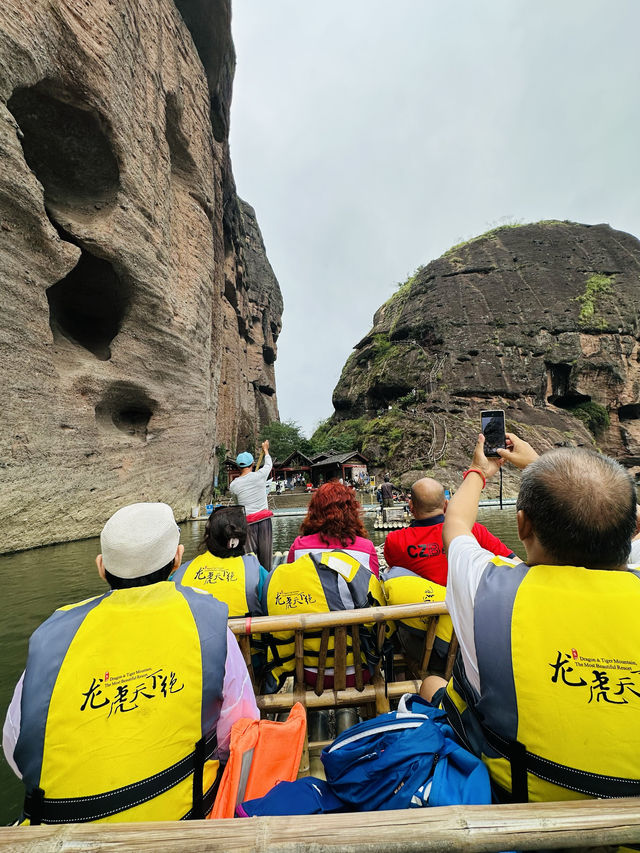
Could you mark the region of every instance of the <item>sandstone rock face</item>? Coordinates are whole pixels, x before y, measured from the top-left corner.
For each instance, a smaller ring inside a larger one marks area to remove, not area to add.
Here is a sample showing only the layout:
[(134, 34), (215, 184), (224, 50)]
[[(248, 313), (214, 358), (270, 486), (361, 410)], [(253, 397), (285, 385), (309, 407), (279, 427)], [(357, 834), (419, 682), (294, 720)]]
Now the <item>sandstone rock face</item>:
[(231, 244), (226, 251), (223, 329), (223, 361), (220, 385), (218, 413), (218, 444), (232, 451), (248, 449), (255, 453), (256, 424), (265, 424), (279, 419), (275, 389), (275, 376), (276, 342), (281, 329), (282, 299), (277, 281), (267, 258), (253, 208), (238, 198), (230, 227)]
[[(2, 293), (0, 340), (4, 401), (0, 441), (0, 551), (95, 535), (115, 508), (135, 500), (165, 500), (181, 519), (211, 490), (220, 421), (222, 440), (232, 443), (235, 413), (242, 410), (248, 436), (260, 429), (259, 417), (277, 416), (272, 369), (282, 301), (250, 209), (236, 199), (227, 146), (228, 112), (234, 63), (228, 0), (177, 0), (136, 0), (7, 0), (0, 10), (0, 284)], [(218, 394), (221, 372), (240, 391), (232, 397)], [(252, 281), (251, 274), (268, 274), (265, 281)], [(195, 44), (184, 20), (194, 27)]]
[[(362, 437), (363, 452), (409, 481), (426, 472), (452, 483), (466, 465), (479, 427), (481, 409), (504, 408), (509, 427), (541, 449), (564, 444), (596, 445), (635, 471), (640, 470), (640, 356), (637, 306), (640, 298), (640, 241), (605, 225), (588, 226), (569, 223), (541, 223), (500, 229), (457, 247), (421, 269), (375, 314), (373, 330), (354, 348), (334, 392), (334, 430), (353, 430)], [(592, 424), (589, 431), (580, 416)]]

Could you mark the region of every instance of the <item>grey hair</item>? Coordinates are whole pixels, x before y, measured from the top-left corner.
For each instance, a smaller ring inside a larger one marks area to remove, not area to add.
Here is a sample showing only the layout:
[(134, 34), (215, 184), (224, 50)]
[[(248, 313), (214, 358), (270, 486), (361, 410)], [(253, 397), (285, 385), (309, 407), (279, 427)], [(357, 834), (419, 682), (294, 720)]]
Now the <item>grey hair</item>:
[(627, 562), (636, 525), (636, 497), (634, 483), (623, 467), (609, 457), (580, 448), (562, 448), (546, 453), (524, 470), (516, 508), (525, 512), (541, 545), (561, 564), (583, 566), (590, 568), (612, 569)]

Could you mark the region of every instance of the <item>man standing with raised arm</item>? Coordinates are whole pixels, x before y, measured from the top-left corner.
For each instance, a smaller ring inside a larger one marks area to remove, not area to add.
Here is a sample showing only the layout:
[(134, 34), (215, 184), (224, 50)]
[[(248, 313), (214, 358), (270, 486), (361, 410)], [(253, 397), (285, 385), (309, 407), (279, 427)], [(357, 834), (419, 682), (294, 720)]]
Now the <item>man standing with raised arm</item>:
[(268, 507), (266, 483), (272, 469), (272, 459), (269, 453), (269, 440), (262, 442), (262, 450), (265, 456), (263, 468), (254, 472), (254, 459), (252, 453), (244, 452), (237, 455), (236, 463), (241, 470), (240, 476), (233, 480), (229, 487), (231, 493), (236, 503), (244, 506), (248, 528), (246, 544), (246, 553), (253, 552), (257, 555), (259, 562), (268, 572), (272, 568), (272, 519), (273, 513)]
[[(527, 443), (508, 433), (508, 448), (498, 451), (501, 459), (488, 459), (484, 453), (484, 438), (480, 435), (465, 480), (448, 507), (443, 534), (450, 567), (446, 600), (461, 650), (446, 691), (437, 690), (443, 679), (426, 679), (421, 693), (444, 705), (450, 722), (463, 742), (487, 762), (496, 796), (507, 801), (543, 801), (597, 797), (622, 797), (640, 794), (640, 727), (636, 724), (640, 705), (640, 572), (626, 568), (636, 524), (635, 487), (625, 470), (610, 458), (579, 448), (553, 450), (539, 457)], [(471, 533), (482, 488), (506, 460), (524, 470), (517, 506), (518, 533), (527, 553), (526, 562), (495, 556), (481, 548)]]

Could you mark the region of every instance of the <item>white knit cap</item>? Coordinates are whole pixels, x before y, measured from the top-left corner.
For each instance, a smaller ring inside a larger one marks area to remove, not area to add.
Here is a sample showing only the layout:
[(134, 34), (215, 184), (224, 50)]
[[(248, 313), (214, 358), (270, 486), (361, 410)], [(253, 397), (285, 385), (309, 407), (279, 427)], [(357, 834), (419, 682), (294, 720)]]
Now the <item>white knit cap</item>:
[(120, 508), (106, 523), (100, 537), (104, 567), (110, 574), (120, 578), (131, 579), (149, 574), (167, 565), (175, 556), (178, 546), (180, 535), (171, 507), (164, 503), (137, 503)]

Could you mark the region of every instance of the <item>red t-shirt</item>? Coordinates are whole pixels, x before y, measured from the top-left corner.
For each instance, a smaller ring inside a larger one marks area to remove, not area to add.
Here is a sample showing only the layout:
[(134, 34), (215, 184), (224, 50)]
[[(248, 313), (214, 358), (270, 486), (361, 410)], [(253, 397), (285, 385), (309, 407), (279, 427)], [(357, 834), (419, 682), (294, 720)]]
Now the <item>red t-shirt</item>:
[[(384, 548), (384, 557), (389, 567), (398, 566), (406, 568), (435, 583), (446, 586), (448, 571), (447, 558), (443, 550), (442, 533), (444, 514), (430, 518), (412, 521), (409, 527), (389, 532), (386, 538)], [(514, 556), (513, 552), (481, 524), (476, 523), (471, 530), (481, 547), (499, 556)]]

